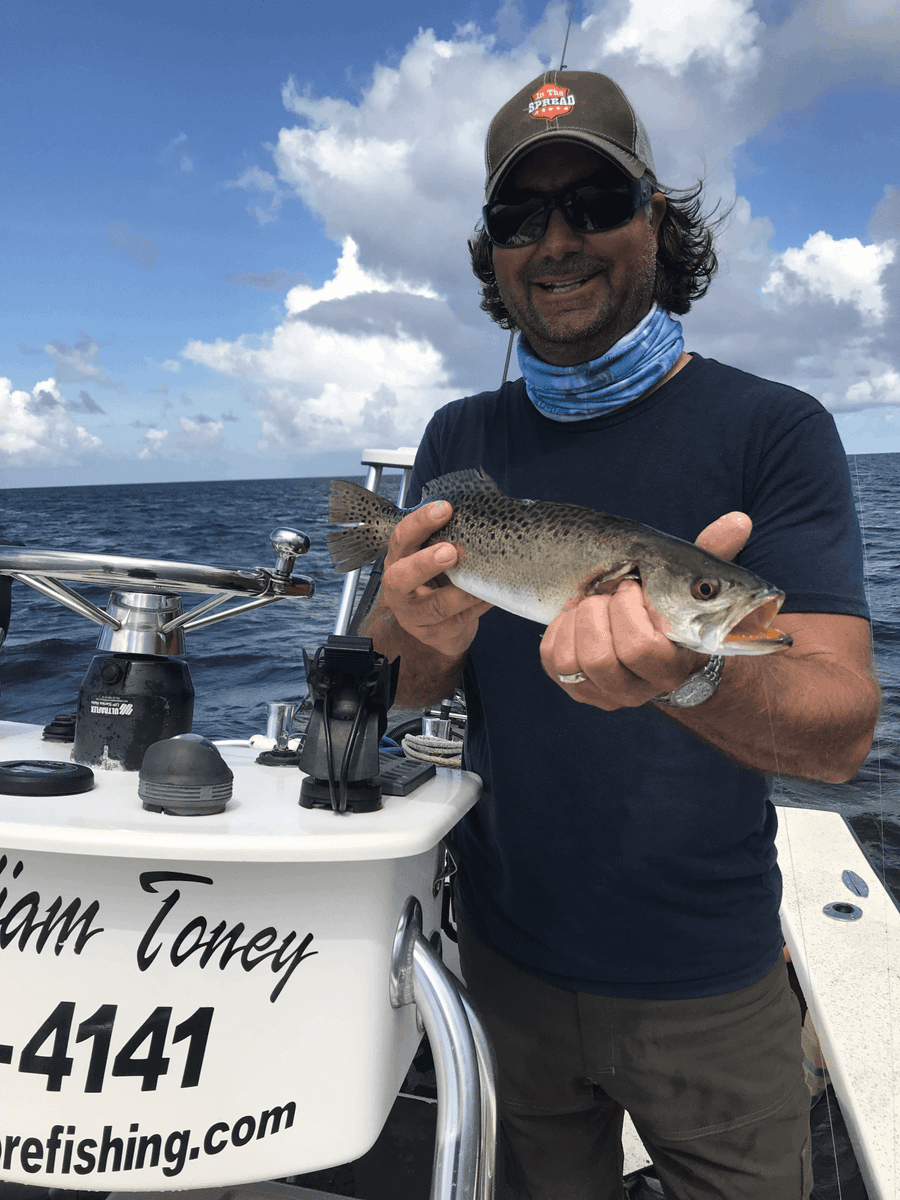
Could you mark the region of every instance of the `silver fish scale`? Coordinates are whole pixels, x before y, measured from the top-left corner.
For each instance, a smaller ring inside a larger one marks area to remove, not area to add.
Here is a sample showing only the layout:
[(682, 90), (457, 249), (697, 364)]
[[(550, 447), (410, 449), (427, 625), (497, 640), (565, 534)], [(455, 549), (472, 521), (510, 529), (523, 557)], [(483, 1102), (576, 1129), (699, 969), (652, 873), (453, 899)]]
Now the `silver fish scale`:
[(473, 575), (494, 581), (499, 596), (508, 588), (517, 593), (532, 589), (538, 609), (558, 612), (567, 599), (583, 592), (595, 577), (601, 577), (631, 564), (637, 556), (646, 564), (659, 557), (639, 534), (646, 532), (642, 526), (577, 506), (543, 501), (525, 504), (497, 492), (444, 497), (454, 504), (454, 517), (431, 541), (451, 541), (460, 548), (459, 566), (447, 575), (460, 585), (474, 586)]
[(505, 495), (483, 470), (467, 470), (452, 473), (426, 484), (422, 491), (422, 504), (444, 498), (454, 507), (454, 520), (434, 540), (449, 540), (446, 535), (458, 522), (473, 530), (499, 526), (507, 539), (514, 536), (521, 540), (536, 540), (535, 535), (550, 536), (561, 534), (567, 536), (586, 534), (591, 545), (596, 547), (597, 539), (612, 538), (625, 541), (629, 535), (636, 537), (653, 531), (639, 523), (573, 504), (512, 498)]
[(646, 567), (657, 557), (640, 535), (648, 532), (645, 527), (578, 506), (545, 501), (525, 502), (495, 492), (453, 497), (455, 517), (432, 540), (449, 540), (459, 548), (458, 565), (445, 571), (448, 578), (460, 588), (505, 610), (547, 626), (572, 598), (602, 589), (602, 580), (609, 575), (619, 577), (628, 572), (638, 554)]

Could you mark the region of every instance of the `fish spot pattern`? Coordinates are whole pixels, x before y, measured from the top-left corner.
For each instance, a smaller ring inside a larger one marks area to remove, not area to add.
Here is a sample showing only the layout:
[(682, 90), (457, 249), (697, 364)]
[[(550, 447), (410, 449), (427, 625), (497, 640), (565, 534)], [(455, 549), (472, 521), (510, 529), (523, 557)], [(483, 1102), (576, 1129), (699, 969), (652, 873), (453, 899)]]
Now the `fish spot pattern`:
[[(570, 599), (613, 591), (625, 577), (640, 583), (650, 604), (668, 623), (668, 636), (681, 645), (708, 653), (769, 653), (790, 644), (790, 638), (773, 630), (764, 634), (743, 624), (741, 635), (725, 645), (726, 635), (752, 612), (759, 610), (766, 626), (784, 598), (778, 590), (742, 568), (710, 556), (692, 544), (631, 520), (570, 504), (508, 498), (482, 470), (466, 470), (441, 477), (422, 488), (422, 504), (444, 499), (452, 506), (452, 519), (425, 543), (450, 542), (458, 549), (457, 565), (446, 570), (447, 578), (473, 595), (532, 621), (549, 624)], [(336, 570), (347, 571), (373, 561), (386, 551), (392, 531), (405, 514), (388, 501), (350, 482), (335, 480), (328, 515), (332, 522), (356, 526), (326, 535)]]

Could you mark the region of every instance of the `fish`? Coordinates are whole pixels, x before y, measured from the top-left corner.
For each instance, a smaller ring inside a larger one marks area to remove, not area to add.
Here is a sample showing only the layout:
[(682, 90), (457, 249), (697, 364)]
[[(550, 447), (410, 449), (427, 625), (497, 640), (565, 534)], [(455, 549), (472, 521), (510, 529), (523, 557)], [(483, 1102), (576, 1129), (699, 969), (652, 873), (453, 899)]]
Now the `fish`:
[[(770, 626), (786, 594), (741, 566), (723, 560), (690, 543), (633, 520), (566, 503), (511, 498), (480, 468), (449, 473), (424, 485), (420, 506), (444, 499), (454, 507), (451, 520), (424, 544), (450, 542), (458, 549), (458, 563), (444, 572), (452, 583), (477, 598), (542, 625), (549, 625), (570, 601), (614, 591), (623, 579), (638, 580), (651, 607), (664, 619), (666, 637), (679, 646), (710, 655), (760, 655), (784, 650), (793, 643), (790, 635)], [(393, 529), (409, 511), (351, 481), (335, 480), (331, 483), (329, 522), (353, 527), (327, 533), (326, 541), (336, 572), (347, 572), (373, 562), (385, 554)]]

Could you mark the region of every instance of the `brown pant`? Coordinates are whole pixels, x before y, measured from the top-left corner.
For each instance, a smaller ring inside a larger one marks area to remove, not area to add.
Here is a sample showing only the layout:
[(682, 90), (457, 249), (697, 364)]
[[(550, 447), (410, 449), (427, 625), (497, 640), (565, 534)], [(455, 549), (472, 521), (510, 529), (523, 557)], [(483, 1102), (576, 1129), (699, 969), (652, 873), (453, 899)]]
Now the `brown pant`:
[(498, 1094), (501, 1120), (497, 1200), (623, 1200), (621, 1131), (624, 1110), (628, 1111), (650, 1155), (666, 1193), (673, 1200), (807, 1200), (812, 1186), (809, 1145), (809, 1095), (801, 1069), (799, 1008), (781, 961), (758, 983), (726, 995), (690, 1000), (650, 1000), (601, 996), (564, 990), (522, 971), (480, 943), (461, 924), (458, 942), (463, 976), (493, 1041), (499, 1064)]

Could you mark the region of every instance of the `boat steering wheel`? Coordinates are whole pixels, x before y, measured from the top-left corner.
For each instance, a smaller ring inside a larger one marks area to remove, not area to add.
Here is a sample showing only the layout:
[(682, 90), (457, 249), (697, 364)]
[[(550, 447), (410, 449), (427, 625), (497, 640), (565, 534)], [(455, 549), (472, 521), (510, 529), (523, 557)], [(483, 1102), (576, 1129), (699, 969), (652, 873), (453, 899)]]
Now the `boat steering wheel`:
[[(159, 633), (170, 633), (178, 629), (193, 630), (284, 599), (310, 599), (316, 588), (312, 579), (290, 574), (297, 557), (306, 553), (311, 545), (308, 536), (291, 529), (276, 529), (269, 537), (278, 559), (274, 568), (231, 569), (162, 560), (0, 545), (0, 574), (16, 579), (96, 623), (118, 632), (124, 628), (122, 618), (100, 608), (64, 584), (62, 580), (118, 589), (126, 595), (152, 595), (166, 592), (211, 593), (212, 598), (158, 626)], [(247, 602), (216, 613), (212, 610), (232, 597), (251, 597)]]

